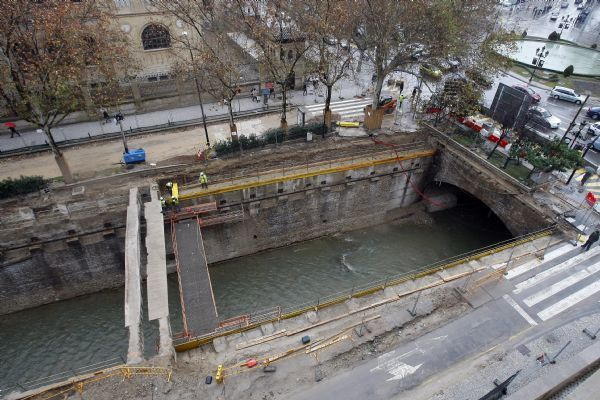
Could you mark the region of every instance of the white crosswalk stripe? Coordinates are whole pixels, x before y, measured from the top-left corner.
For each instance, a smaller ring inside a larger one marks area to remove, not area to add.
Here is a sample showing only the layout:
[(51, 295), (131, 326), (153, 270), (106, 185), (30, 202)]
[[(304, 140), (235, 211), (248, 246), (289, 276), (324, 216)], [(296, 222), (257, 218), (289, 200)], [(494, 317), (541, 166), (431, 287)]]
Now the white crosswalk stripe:
[(600, 292), (600, 260), (589, 261), (600, 254), (600, 246), (586, 252), (578, 253), (570, 258), (556, 265), (547, 264), (549, 260), (554, 259), (569, 252), (573, 247), (569, 244), (560, 247), (549, 253), (542, 264), (533, 260), (514, 269), (508, 279), (514, 279), (538, 267), (542, 269), (536, 274), (516, 284), (511, 296), (503, 295), (504, 300), (531, 325), (537, 325), (540, 320), (545, 321), (560, 314)]
[(543, 321), (545, 321), (554, 316), (564, 311), (585, 299), (600, 291), (600, 281), (595, 281), (595, 282), (572, 294), (549, 307), (538, 313), (538, 317)]
[[(367, 105), (372, 104), (372, 99), (366, 98), (368, 99), (353, 99), (335, 102), (330, 103), (331, 113), (340, 115), (343, 118), (355, 117), (364, 115), (364, 109)], [(307, 114), (307, 118), (322, 115), (325, 104), (306, 105), (302, 107)]]
[(553, 276), (565, 271), (573, 266), (591, 258), (599, 253), (600, 247), (596, 247), (596, 248), (578, 255), (568, 260), (538, 274), (526, 280), (515, 285), (516, 289), (512, 293), (518, 294), (537, 285)]
[(560, 256), (565, 254), (574, 248), (572, 244), (566, 244), (553, 250), (544, 256), (543, 260), (536, 259), (528, 262), (524, 264), (510, 270), (506, 275), (506, 279), (512, 279), (523, 274), (528, 271), (535, 268), (544, 262), (548, 262)]
[(592, 275), (596, 272), (600, 271), (600, 264), (596, 264), (592, 266), (576, 273), (556, 283), (545, 289), (530, 296), (523, 300), (525, 304), (530, 307), (556, 294), (578, 282), (583, 280)]

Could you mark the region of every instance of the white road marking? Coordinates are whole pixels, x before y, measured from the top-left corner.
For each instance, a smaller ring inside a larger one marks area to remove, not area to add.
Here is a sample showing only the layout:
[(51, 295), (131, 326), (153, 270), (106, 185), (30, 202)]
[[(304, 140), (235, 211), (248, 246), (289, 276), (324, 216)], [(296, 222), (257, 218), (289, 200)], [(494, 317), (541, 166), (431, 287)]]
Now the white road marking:
[(513, 307), (530, 325), (535, 326), (537, 325), (537, 322), (518, 305), (509, 295), (504, 295), (503, 297), (507, 303)]
[(401, 362), (399, 364), (386, 372), (390, 373), (394, 376), (386, 380), (389, 382), (390, 381), (403, 379), (403, 378), (412, 374), (424, 364), (420, 364), (416, 366), (412, 366)]
[(600, 291), (600, 280), (593, 283), (574, 293), (551, 306), (543, 310), (537, 314), (539, 318), (545, 321), (562, 312), (566, 310), (576, 304)]
[(524, 299), (524, 303), (529, 307), (530, 307), (556, 294), (574, 284), (592, 275), (600, 270), (600, 262), (589, 267), (570, 276), (565, 279), (554, 284)]
[(524, 264), (510, 270), (508, 272), (505, 279), (512, 279), (538, 266), (543, 263), (550, 261), (570, 251), (574, 247), (570, 244), (566, 244), (552, 251), (545, 255), (543, 261), (537, 260), (539, 259), (532, 260)]
[(535, 286), (541, 282), (573, 266), (598, 254), (600, 247), (596, 247), (596, 248), (578, 255), (568, 260), (538, 274), (526, 280), (515, 285), (516, 289), (512, 292), (516, 294), (523, 292), (523, 291)]

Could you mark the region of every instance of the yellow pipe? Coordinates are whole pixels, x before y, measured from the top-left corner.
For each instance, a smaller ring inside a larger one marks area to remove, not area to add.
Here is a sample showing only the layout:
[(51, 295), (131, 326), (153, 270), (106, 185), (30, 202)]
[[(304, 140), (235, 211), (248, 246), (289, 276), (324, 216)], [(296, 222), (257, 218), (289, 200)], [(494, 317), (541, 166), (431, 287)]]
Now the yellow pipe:
[(234, 185), (223, 188), (218, 188), (184, 194), (180, 196), (179, 200), (186, 200), (245, 189), (255, 187), (259, 187), (287, 181), (306, 178), (326, 174), (364, 168), (384, 164), (394, 163), (394, 162), (432, 156), (435, 154), (435, 150), (430, 150), (426, 151), (416, 152), (405, 156), (393, 157), (336, 167), (328, 168), (316, 171), (294, 174), (283, 177), (273, 178), (258, 182), (253, 182)]

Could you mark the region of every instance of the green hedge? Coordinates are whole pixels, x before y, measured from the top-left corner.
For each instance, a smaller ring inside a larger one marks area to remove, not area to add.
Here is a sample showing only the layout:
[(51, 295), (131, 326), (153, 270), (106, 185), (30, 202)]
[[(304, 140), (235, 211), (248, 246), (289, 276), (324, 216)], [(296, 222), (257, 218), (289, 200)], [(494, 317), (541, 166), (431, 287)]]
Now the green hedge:
[(40, 190), (46, 185), (46, 181), (40, 176), (22, 176), (17, 179), (10, 178), (0, 181), (0, 199), (8, 198), (19, 195), (35, 192)]
[(214, 147), (217, 156), (220, 156), (237, 152), (241, 150), (247, 150), (264, 146), (270, 144), (280, 143), (286, 140), (305, 138), (307, 132), (311, 132), (315, 135), (322, 135), (325, 130), (323, 123), (311, 123), (304, 126), (296, 126), (288, 127), (287, 136), (281, 128), (274, 128), (267, 130), (260, 138), (253, 134), (247, 137), (241, 134), (237, 143), (230, 140), (217, 142)]

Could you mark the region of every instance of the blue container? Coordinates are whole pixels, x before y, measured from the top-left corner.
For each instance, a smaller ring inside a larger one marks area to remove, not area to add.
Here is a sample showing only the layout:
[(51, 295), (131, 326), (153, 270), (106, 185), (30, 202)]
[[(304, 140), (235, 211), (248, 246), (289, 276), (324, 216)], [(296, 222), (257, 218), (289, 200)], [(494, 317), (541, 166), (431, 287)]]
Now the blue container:
[(128, 153), (123, 153), (123, 160), (125, 164), (132, 164), (142, 162), (144, 162), (146, 158), (145, 155), (145, 150), (143, 149), (136, 149), (134, 150), (133, 150)]

